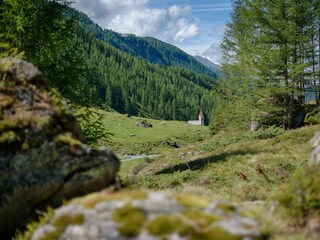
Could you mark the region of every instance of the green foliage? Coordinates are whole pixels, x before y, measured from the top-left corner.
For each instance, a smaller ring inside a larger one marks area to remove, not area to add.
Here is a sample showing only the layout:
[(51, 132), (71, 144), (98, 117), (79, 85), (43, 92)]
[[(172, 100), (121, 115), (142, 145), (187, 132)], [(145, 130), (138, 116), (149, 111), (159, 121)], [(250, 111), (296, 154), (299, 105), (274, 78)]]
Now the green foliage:
[(4, 38), (4, 34), (1, 33), (1, 29), (0, 32), (0, 58), (11, 57), (19, 58), (23, 56), (23, 54), (19, 52), (17, 48), (14, 48), (10, 47), (10, 44), (6, 42), (3, 38)]
[(0, 8), (0, 28), (5, 42), (10, 42), (12, 48), (24, 53), (24, 58), (38, 67), (52, 86), (56, 88), (61, 92), (62, 96), (78, 104), (89, 106), (89, 98), (93, 95), (92, 91), (85, 91), (88, 85), (87, 82), (91, 70), (86, 66), (86, 62), (83, 53), (84, 51), (82, 46), (76, 38), (76, 23), (73, 15), (70, 11), (70, 2), (66, 0), (56, 0), (52, 1), (42, 0), (29, 1), (19, 0), (4, 0)]
[(223, 96), (219, 93), (215, 93), (214, 102), (215, 100), (215, 107), (212, 113), (210, 121), (210, 129), (213, 134), (216, 134), (220, 131), (225, 130), (229, 128), (244, 129), (248, 129), (249, 123), (250, 111), (243, 106), (241, 106), (242, 101), (236, 101), (232, 98), (230, 98)]
[(97, 94), (93, 101), (102, 108), (108, 105), (112, 108), (121, 113), (126, 113), (153, 118), (171, 119), (180, 120), (197, 119), (201, 103), (203, 107), (207, 122), (213, 107), (213, 101), (210, 91), (201, 86), (201, 82), (208, 84), (213, 79), (207, 76), (199, 75), (185, 69), (179, 68), (171, 68), (150, 64), (140, 59), (125, 54), (88, 34), (84, 28), (78, 38), (83, 39), (83, 43), (86, 47), (87, 53), (92, 65), (96, 70), (96, 78), (90, 82), (90, 87), (97, 90)]
[[(52, 86), (58, 89), (63, 97), (79, 105), (89, 107), (97, 107), (108, 110), (113, 109), (121, 113), (128, 113), (132, 115), (146, 116), (151, 118), (174, 119), (180, 120), (197, 119), (200, 106), (202, 103), (207, 123), (213, 107), (213, 102), (209, 91), (215, 79), (207, 75), (197, 74), (180, 66), (187, 67), (198, 72), (215, 75), (191, 57), (171, 45), (167, 45), (155, 39), (145, 39), (132, 37), (123, 38), (115, 33), (102, 30), (86, 16), (70, 8), (70, 1), (61, 0), (52, 1), (40, 0), (32, 1), (12, 0), (4, 0), (0, 8), (0, 26), (5, 42), (10, 42), (12, 46), (25, 53), (25, 58), (35, 64), (43, 73)], [(173, 68), (150, 64), (138, 57), (130, 56), (108, 44), (108, 39), (118, 36), (117, 41), (129, 41), (127, 46), (131, 47), (138, 42), (141, 50), (148, 49), (150, 58), (155, 59), (151, 52), (158, 51), (157, 55), (167, 53), (165, 65), (178, 66)]]
[[(131, 117), (114, 112), (103, 112), (104, 116), (102, 120), (104, 126), (108, 127), (109, 131), (113, 134), (111, 137), (111, 141), (105, 143), (101, 142), (100, 145), (108, 145), (111, 149), (120, 154), (136, 155), (137, 154), (158, 154), (170, 149), (183, 146), (189, 143), (199, 142), (206, 138), (210, 134), (207, 127), (203, 126), (187, 125), (183, 122), (177, 121), (168, 121), (149, 119), (145, 119), (133, 116)], [(139, 127), (135, 125), (141, 121), (146, 120), (154, 126), (150, 128)]]
[[(131, 37), (122, 37), (118, 34), (107, 30), (104, 31), (84, 15), (80, 13), (77, 13), (81, 23), (78, 27), (78, 39), (84, 47), (86, 58), (88, 62), (87, 66), (93, 69), (94, 78), (88, 79), (88, 83), (87, 89), (94, 89), (96, 95), (90, 99), (102, 109), (110, 109), (110, 107), (121, 113), (129, 113), (130, 115), (154, 118), (181, 120), (197, 119), (201, 104), (205, 114), (205, 122), (208, 123), (214, 105), (210, 90), (216, 79), (206, 75), (198, 74), (178, 65), (168, 63), (171, 67), (153, 64), (148, 63), (136, 55), (132, 56), (121, 51), (108, 44), (110, 39), (116, 36), (122, 39), (121, 41), (117, 38), (116, 42), (130, 41)], [(193, 61), (189, 55), (184, 62), (194, 65)], [(170, 48), (169, 54), (174, 54), (176, 50)], [(150, 43), (156, 44), (156, 40), (149, 39)], [(141, 40), (142, 45), (147, 43), (147, 40)], [(162, 49), (161, 44), (158, 49)]]
[[(127, 168), (131, 170), (134, 166), (134, 161), (123, 162), (121, 176), (125, 181), (127, 185), (133, 188), (141, 187), (151, 189), (157, 189), (208, 195), (221, 199), (226, 199), (237, 201), (265, 200), (270, 198), (271, 194), (276, 191), (280, 185), (287, 183), (290, 179), (293, 172), (297, 169), (306, 164), (310, 156), (311, 149), (309, 142), (315, 132), (319, 130), (319, 126), (312, 126), (290, 131), (285, 131), (282, 129), (272, 128), (264, 133), (258, 133), (258, 136), (247, 131), (240, 130), (222, 131), (203, 141), (194, 145), (188, 145), (175, 150), (169, 151), (161, 155), (148, 164), (143, 164), (144, 166), (135, 177), (130, 171), (123, 171)], [(179, 157), (180, 153), (185, 153), (185, 157)], [(144, 161), (138, 160), (136, 164)]]
[(305, 117), (305, 122), (308, 124), (314, 125), (316, 124), (320, 124), (320, 110), (319, 106), (312, 104), (308, 104), (306, 110), (307, 110), (306, 119)]
[(303, 218), (309, 215), (312, 216), (320, 216), (320, 188), (319, 167), (307, 168), (305, 167), (296, 172), (291, 181), (287, 185), (283, 186), (279, 192), (274, 196), (274, 199), (279, 201), (289, 212), (298, 218), (296, 220), (301, 223), (303, 220)]
[(243, 102), (238, 106), (246, 106), (248, 110), (242, 114), (254, 117), (264, 114), (268, 124), (282, 126), (287, 129), (299, 127), (297, 116), (305, 104), (305, 95), (310, 89), (317, 94), (318, 89), (316, 81), (319, 74), (319, 20), (318, 1), (300, 1), (284, 0), (268, 1), (256, 0), (252, 1), (238, 0), (234, 3), (234, 9), (232, 15), (232, 21), (227, 26), (222, 46), (224, 57), (224, 63), (222, 67), (222, 84), (221, 91), (235, 102), (240, 100)]
[(31, 222), (22, 230), (18, 230), (15, 235), (13, 239), (16, 240), (30, 240), (33, 234), (37, 229), (40, 225), (41, 226), (51, 219), (53, 216), (54, 211), (50, 208), (48, 208), (46, 212), (41, 215), (37, 220)]
[[(85, 48), (80, 40), (76, 37), (76, 22), (70, 7), (70, 2), (66, 0), (57, 0), (53, 1), (41, 0), (32, 1), (12, 0), (4, 0), (0, 7), (0, 28), (2, 32), (1, 39), (12, 44), (9, 51), (9, 44), (0, 44), (0, 53), (4, 56), (8, 55), (16, 57), (18, 51), (23, 51), (25, 59), (30, 61), (38, 67), (52, 86), (58, 89), (62, 96), (73, 103), (81, 106), (90, 107), (98, 105), (97, 99), (98, 91), (95, 86), (90, 86), (96, 77), (94, 67), (91, 66), (86, 59), (86, 55)], [(92, 110), (88, 111), (77, 116), (81, 122), (84, 133), (91, 144), (96, 144), (101, 139), (106, 140), (109, 135), (104, 127), (101, 123), (101, 116)]]
[(53, 52), (62, 47), (63, 50), (62, 36), (66, 40), (72, 31), (72, 29), (67, 29), (70, 25), (69, 21), (63, 16), (69, 3), (66, 1), (53, 1), (39, 0), (33, 1), (11, 0), (3, 0), (3, 3), (0, 8), (0, 26), (6, 40), (11, 43), (13, 47), (17, 47), (20, 51), (24, 51), (27, 59), (38, 65), (39, 61), (41, 57), (47, 58)]
[(275, 126), (271, 126), (271, 127), (264, 129), (260, 129), (256, 132), (254, 132), (254, 138), (259, 139), (264, 139), (273, 138), (284, 133), (286, 131), (282, 128), (280, 128)]
[(85, 108), (81, 108), (76, 111), (75, 116), (80, 123), (81, 127), (82, 130), (89, 144), (97, 146), (98, 144), (102, 142), (106, 143), (110, 142), (110, 138), (112, 135), (103, 123), (103, 119), (104, 115), (101, 111), (97, 111), (97, 110), (84, 107)]
[(191, 70), (197, 73), (201, 74), (205, 74), (210, 76), (216, 79), (217, 75), (216, 72), (211, 70), (198, 62), (197, 60), (192, 57), (176, 47), (172, 45), (151, 37), (138, 37), (132, 34), (121, 34), (107, 29), (103, 30), (98, 25), (93, 23), (84, 13), (78, 13), (79, 19), (82, 26), (95, 36), (97, 39), (107, 43), (122, 51), (131, 55), (132, 56), (136, 56), (140, 58), (145, 60), (150, 63), (168, 66), (183, 67)]

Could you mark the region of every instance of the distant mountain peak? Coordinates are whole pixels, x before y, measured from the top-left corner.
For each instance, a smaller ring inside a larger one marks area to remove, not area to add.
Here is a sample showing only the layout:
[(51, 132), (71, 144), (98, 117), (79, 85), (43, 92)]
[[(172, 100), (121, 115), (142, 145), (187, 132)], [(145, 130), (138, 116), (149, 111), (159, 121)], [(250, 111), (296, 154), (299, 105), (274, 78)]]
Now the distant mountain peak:
[(209, 60), (215, 64), (219, 65), (220, 60), (222, 55), (220, 47), (220, 42), (213, 42), (210, 47), (201, 54), (200, 55), (200, 56)]
[(198, 55), (193, 57), (195, 58), (195, 59), (205, 66), (213, 71), (219, 75), (221, 68), (221, 66), (220, 65), (213, 62), (208, 58), (207, 57), (203, 57)]

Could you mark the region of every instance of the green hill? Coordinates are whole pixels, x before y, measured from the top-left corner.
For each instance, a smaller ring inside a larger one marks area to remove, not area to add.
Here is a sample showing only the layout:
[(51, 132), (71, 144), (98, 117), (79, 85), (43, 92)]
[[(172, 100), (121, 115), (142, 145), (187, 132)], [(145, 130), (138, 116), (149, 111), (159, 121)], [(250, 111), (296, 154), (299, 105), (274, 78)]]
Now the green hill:
[(129, 188), (135, 189), (137, 188), (193, 194), (199, 194), (223, 201), (227, 200), (238, 204), (246, 215), (253, 217), (259, 221), (267, 232), (271, 232), (271, 239), (318, 239), (320, 233), (311, 229), (309, 224), (315, 219), (319, 219), (319, 168), (306, 168), (312, 150), (309, 141), (320, 128), (316, 125), (290, 131), (281, 131), (274, 128), (254, 133), (235, 130), (221, 133), (200, 142), (169, 151), (157, 157), (122, 162), (120, 175)]
[(140, 57), (150, 63), (176, 67), (183, 67), (200, 74), (205, 74), (214, 78), (218, 77), (216, 69), (211, 69), (180, 49), (172, 45), (151, 37), (139, 37), (132, 34), (122, 34), (106, 29), (104, 30), (92, 21), (88, 16), (83, 13), (78, 12), (77, 14), (81, 25), (98, 39), (111, 45), (118, 49), (131, 55)]
[[(108, 130), (112, 135), (109, 143), (100, 142), (101, 145), (107, 144), (109, 148), (110, 148), (120, 155), (143, 154), (160, 154), (171, 149), (179, 148), (188, 144), (202, 141), (210, 135), (208, 127), (189, 125), (182, 121), (167, 121), (142, 118), (120, 114), (115, 112), (108, 112), (100, 111), (103, 115), (102, 122), (104, 126), (107, 126)], [(144, 122), (150, 123), (153, 127), (144, 127), (139, 125)]]
[[(200, 74), (182, 67), (172, 67), (156, 64), (152, 64), (138, 57), (132, 56), (112, 46), (107, 42), (102, 40), (101, 31), (94, 33), (93, 29), (99, 29), (95, 24), (87, 25), (79, 24), (77, 32), (78, 47), (82, 49), (82, 57), (87, 60), (86, 67), (90, 67), (90, 73), (86, 79), (87, 88), (85, 92), (79, 93), (79, 97), (87, 91), (91, 94), (90, 100), (97, 106), (103, 109), (107, 109), (111, 108), (121, 113), (128, 113), (135, 116), (143, 116), (151, 118), (180, 120), (197, 119), (200, 107), (202, 104), (204, 112), (205, 120), (207, 124), (214, 106), (214, 101), (210, 91), (216, 79), (204, 74)], [(88, 18), (87, 21), (91, 22)]]

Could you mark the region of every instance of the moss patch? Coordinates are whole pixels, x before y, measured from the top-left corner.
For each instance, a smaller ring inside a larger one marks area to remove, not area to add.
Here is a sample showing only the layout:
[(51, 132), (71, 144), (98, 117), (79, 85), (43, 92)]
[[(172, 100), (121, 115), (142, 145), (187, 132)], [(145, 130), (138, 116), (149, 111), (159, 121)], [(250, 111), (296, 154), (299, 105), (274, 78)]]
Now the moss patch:
[(161, 237), (163, 238), (170, 234), (176, 232), (180, 234), (182, 237), (182, 235), (186, 235), (189, 231), (188, 229), (192, 229), (192, 227), (181, 219), (182, 218), (178, 216), (174, 216), (162, 215), (164, 216), (159, 216), (151, 220), (147, 223), (146, 228), (148, 231), (150, 235)]
[(282, 187), (278, 193), (274, 197), (274, 199), (278, 200), (292, 215), (298, 217), (296, 220), (302, 221), (302, 218), (308, 215), (316, 215), (320, 216), (320, 179), (319, 175), (320, 167), (316, 167), (312, 168), (305, 168), (296, 173), (290, 183)]
[(214, 222), (221, 220), (221, 217), (218, 216), (213, 214), (207, 214), (201, 211), (197, 210), (190, 210), (192, 211), (187, 211), (183, 213), (184, 216), (189, 219), (196, 223), (200, 228), (204, 228), (211, 225)]
[(192, 240), (208, 240), (206, 239), (215, 240), (239, 240), (243, 238), (240, 236), (233, 235), (227, 231), (222, 228), (217, 226), (211, 227), (210, 226), (212, 223), (219, 220), (219, 217), (213, 215), (209, 215), (198, 211), (194, 211), (192, 212), (185, 213), (182, 215), (173, 216), (167, 215), (159, 216), (155, 218), (148, 222), (146, 228), (149, 234), (154, 236), (161, 237), (161, 239), (166, 239), (167, 236), (174, 233), (178, 233), (182, 238), (187, 236)]
[(15, 132), (11, 131), (6, 131), (8, 132), (3, 132), (0, 136), (0, 145), (6, 145), (15, 143), (19, 141), (20, 141), (20, 138)]
[(231, 213), (235, 211), (236, 210), (235, 206), (229, 203), (224, 202), (220, 202), (217, 204), (217, 208), (221, 209), (224, 213)]
[(84, 220), (84, 215), (82, 214), (78, 214), (74, 215), (62, 215), (55, 219), (54, 218), (53, 225), (55, 227), (55, 231), (49, 232), (48, 232), (43, 236), (39, 239), (42, 240), (53, 240), (58, 239), (65, 230), (69, 225), (79, 225), (83, 224)]
[(8, 107), (12, 106), (14, 102), (13, 98), (5, 95), (2, 95), (0, 101), (0, 109), (8, 108)]
[(190, 240), (208, 240), (206, 239), (215, 240), (239, 240), (243, 239), (242, 236), (233, 235), (219, 226), (216, 226), (204, 231), (196, 232), (191, 236)]
[(178, 203), (183, 206), (190, 208), (204, 208), (208, 206), (209, 202), (209, 200), (208, 200), (203, 197), (199, 197), (192, 195), (178, 194), (176, 197)]
[(125, 205), (125, 206), (114, 211), (112, 215), (112, 219), (119, 224), (118, 231), (123, 235), (127, 237), (133, 237), (139, 235), (140, 232), (146, 220), (146, 217), (144, 213), (135, 207), (134, 207), (130, 204)]
[(103, 192), (102, 192), (90, 194), (84, 197), (77, 198), (72, 201), (72, 203), (78, 204), (82, 204), (85, 208), (90, 208), (94, 207), (97, 203), (115, 200), (126, 199), (141, 199), (139, 200), (145, 199), (149, 196), (147, 192), (139, 191), (132, 191), (112, 192), (105, 191)]
[(70, 132), (66, 132), (68, 133), (59, 134), (59, 135), (55, 137), (54, 141), (57, 143), (60, 143), (67, 144), (72, 147), (74, 147), (82, 145), (81, 141), (80, 141), (77, 139), (73, 138), (72, 133)]

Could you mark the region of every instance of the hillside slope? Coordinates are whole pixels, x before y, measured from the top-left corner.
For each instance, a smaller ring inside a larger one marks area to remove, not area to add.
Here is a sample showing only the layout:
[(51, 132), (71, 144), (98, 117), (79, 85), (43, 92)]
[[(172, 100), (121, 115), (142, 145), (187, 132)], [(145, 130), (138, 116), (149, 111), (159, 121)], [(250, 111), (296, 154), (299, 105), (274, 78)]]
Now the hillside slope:
[(311, 239), (319, 239), (319, 231), (312, 226), (319, 226), (319, 167), (307, 168), (308, 163), (312, 149), (309, 142), (316, 132), (320, 130), (320, 126), (316, 125), (285, 132), (277, 128), (273, 128), (253, 133), (240, 131), (224, 132), (198, 143), (172, 150), (158, 157), (122, 163), (120, 174), (127, 186), (134, 189), (139, 188), (146, 189), (170, 191), (182, 193), (206, 195), (222, 201), (228, 200), (238, 204), (247, 215), (259, 220), (271, 235), (271, 239), (282, 240)]
[(81, 46), (83, 58), (87, 61), (87, 65), (91, 70), (88, 81), (89, 88), (87, 92), (93, 92), (93, 97), (95, 104), (102, 109), (109, 109), (110, 107), (121, 113), (127, 113), (137, 116), (145, 116), (151, 118), (180, 120), (197, 119), (200, 107), (202, 104), (206, 123), (208, 123), (212, 111), (214, 106), (214, 100), (210, 91), (215, 81), (215, 79), (207, 75), (199, 74), (182, 67), (171, 67), (154, 64), (149, 63), (139, 57), (132, 56), (115, 48), (94, 33), (91, 27), (98, 27), (94, 25), (87, 27), (79, 24), (77, 33), (78, 45)]
[(106, 29), (104, 30), (92, 21), (86, 14), (78, 12), (77, 14), (79, 19), (80, 24), (91, 33), (98, 39), (103, 41), (113, 46), (118, 49), (131, 55), (139, 57), (145, 60), (150, 63), (176, 67), (183, 67), (200, 74), (205, 74), (214, 78), (218, 77), (217, 76), (217, 72), (213, 69), (211, 69), (196, 60), (195, 58), (176, 47), (172, 45), (151, 37), (139, 37), (132, 34), (122, 34)]
[[(201, 141), (208, 137), (210, 135), (208, 126), (199, 126), (189, 125), (181, 121), (167, 121), (135, 117), (121, 114), (114, 112), (108, 112), (100, 111), (103, 115), (102, 121), (104, 126), (107, 126), (108, 130), (112, 135), (109, 143), (100, 142), (101, 145), (107, 144), (109, 148), (110, 148), (118, 154), (122, 155), (153, 154), (161, 154), (169, 150), (177, 148), (193, 143)], [(144, 122), (145, 123), (151, 124), (152, 127), (143, 127)]]
[(134, 182), (141, 186), (154, 189), (171, 189), (180, 192), (185, 192), (198, 193), (231, 200), (235, 201), (264, 200), (269, 196), (282, 184), (287, 182), (295, 169), (305, 165), (310, 156), (311, 148), (309, 141), (320, 128), (320, 125), (285, 132), (280, 129), (273, 128), (255, 133), (239, 131), (225, 132), (216, 135), (200, 143), (190, 145), (168, 152), (157, 158), (149, 164), (145, 165)]

